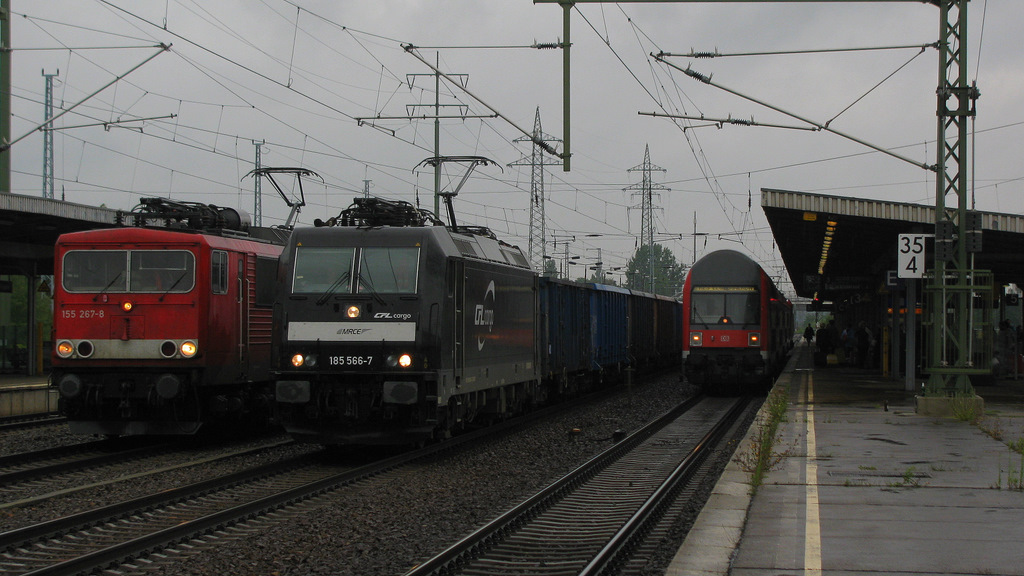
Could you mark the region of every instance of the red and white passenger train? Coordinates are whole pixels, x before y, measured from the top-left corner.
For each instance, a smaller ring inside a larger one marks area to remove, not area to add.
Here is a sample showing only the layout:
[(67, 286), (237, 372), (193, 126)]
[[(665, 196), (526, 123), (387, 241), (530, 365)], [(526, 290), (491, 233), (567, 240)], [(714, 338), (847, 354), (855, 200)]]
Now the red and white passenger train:
[(794, 341), (792, 304), (787, 300), (760, 266), (744, 254), (731, 250), (719, 250), (704, 256), (693, 265), (686, 278), (683, 291), (683, 371), (688, 380), (703, 387), (707, 393), (733, 394), (766, 389), (784, 367)]
[(268, 423), (273, 406), (270, 372), (273, 293), (277, 264), (287, 234), (283, 230), (261, 229), (266, 240), (248, 235), (248, 216), (233, 209), (147, 198), (127, 217), (135, 221), (125, 227), (64, 234), (57, 241), (55, 255), (53, 385), (59, 389), (61, 409), (74, 433), (111, 435), (192, 434), (211, 422), (233, 423), (251, 419)]

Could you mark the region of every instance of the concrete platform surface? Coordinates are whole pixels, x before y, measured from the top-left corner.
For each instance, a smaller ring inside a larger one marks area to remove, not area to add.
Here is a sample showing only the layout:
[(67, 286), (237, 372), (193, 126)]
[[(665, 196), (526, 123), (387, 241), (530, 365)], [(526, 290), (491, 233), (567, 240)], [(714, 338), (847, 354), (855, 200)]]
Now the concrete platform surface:
[(913, 394), (903, 391), (903, 382), (884, 378), (874, 371), (837, 366), (813, 368), (810, 348), (798, 348), (776, 387), (788, 393), (787, 417), (779, 428), (773, 467), (753, 496), (748, 471), (744, 470), (758, 425), (753, 426), (666, 574), (673, 576), (773, 576), (811, 574), (843, 576), (889, 574), (967, 575), (1024, 575), (1024, 457), (1009, 445), (1024, 446), (1024, 381), (997, 382), (995, 386), (977, 386), (978, 394), (985, 399), (985, 413), (976, 422), (918, 415)]

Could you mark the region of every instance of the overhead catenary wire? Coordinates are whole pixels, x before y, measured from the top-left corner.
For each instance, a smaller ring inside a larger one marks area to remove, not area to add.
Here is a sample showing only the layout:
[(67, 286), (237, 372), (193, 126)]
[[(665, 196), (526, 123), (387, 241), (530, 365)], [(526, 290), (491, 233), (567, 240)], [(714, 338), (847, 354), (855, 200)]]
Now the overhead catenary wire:
[[(586, 200), (583, 198), (592, 197), (597, 198), (598, 200), (606, 203), (607, 205), (607, 200), (601, 196), (601, 192), (595, 192), (593, 188), (585, 184), (582, 185), (578, 184), (569, 184), (563, 180), (559, 180), (557, 184), (558, 186), (563, 187), (568, 184), (575, 190), (579, 197), (579, 201), (585, 204)], [(480, 123), (487, 125), (489, 130), (497, 129), (500, 123), (494, 122), (496, 123)], [(734, 196), (724, 190), (720, 190), (716, 193), (720, 193), (724, 197)], [(341, 153), (337, 156), (352, 156), (348, 155), (341, 151), (345, 148), (344, 147), (334, 147)], [(782, 169), (780, 168), (766, 168), (763, 170), (756, 170), (753, 172), (760, 172), (775, 169)], [(310, 19), (308, 19), (303, 16), (304, 25), (307, 26)], [(369, 50), (377, 51), (377, 47), (369, 46)], [(269, 110), (264, 109), (259, 111), (264, 114)], [(181, 174), (180, 168), (176, 168), (177, 174)], [(748, 175), (749, 171), (745, 170), (744, 169), (743, 173)], [(664, 98), (664, 96), (659, 93), (658, 98)], [(383, 167), (384, 170), (391, 172), (387, 167)], [(408, 168), (403, 166), (404, 167), (399, 167), (403, 170)], [(327, 156), (330, 156), (331, 152), (327, 152)], [(724, 176), (720, 175), (716, 178), (721, 178)], [(344, 30), (348, 31), (346, 28), (341, 28)], [(385, 76), (389, 73), (385, 72), (384, 74)], [(569, 206), (573, 205), (569, 201)], [(300, 149), (296, 148), (296, 152)], [(222, 131), (217, 130), (218, 133)], [(717, 192), (712, 191), (713, 194)], [(310, 108), (316, 108), (314, 107), (307, 107)], [(678, 94), (674, 96), (678, 97)], [(309, 150), (312, 152), (312, 149)], [(177, 178), (176, 180), (181, 179)], [(149, 136), (147, 133), (147, 137)], [(511, 212), (508, 214), (512, 214)], [(719, 188), (715, 187), (717, 189)]]
[[(727, 217), (728, 224), (733, 227), (733, 220), (726, 207), (727, 203), (733, 210), (737, 210), (723, 194), (710, 167), (709, 161), (698, 144), (695, 148), (693, 139), (697, 139), (680, 126), (704, 180), (712, 191), (716, 200)], [(668, 113), (663, 102), (652, 92), (611, 45), (610, 39), (601, 36), (597, 29), (581, 11), (577, 5), (576, 10), (590, 27), (602, 40), (615, 57), (640, 86), (656, 104)], [(638, 31), (638, 28), (634, 22), (625, 12), (620, 5), (619, 9), (627, 19), (631, 27)], [(645, 33), (645, 37), (650, 38)]]
[(115, 78), (95, 91), (79, 102), (69, 107), (54, 115), (28, 132), (19, 137), (13, 139), (8, 143), (0, 144), (0, 152), (6, 151), (12, 146), (35, 132), (44, 128), (52, 123), (92, 97), (114, 84), (122, 78), (133, 72), (146, 64), (161, 54), (170, 49), (170, 45), (161, 45), (160, 50), (134, 66), (123, 74)]
[(713, 81), (710, 75), (704, 75), (689, 68), (682, 68), (663, 59), (659, 59), (668, 65), (699, 81), (758, 104), (816, 127), (886, 154), (903, 161), (927, 170), (934, 171), (938, 168), (933, 165), (923, 164), (912, 159), (904, 157), (889, 150), (868, 142), (825, 125), (785, 110), (781, 108), (731, 89)]

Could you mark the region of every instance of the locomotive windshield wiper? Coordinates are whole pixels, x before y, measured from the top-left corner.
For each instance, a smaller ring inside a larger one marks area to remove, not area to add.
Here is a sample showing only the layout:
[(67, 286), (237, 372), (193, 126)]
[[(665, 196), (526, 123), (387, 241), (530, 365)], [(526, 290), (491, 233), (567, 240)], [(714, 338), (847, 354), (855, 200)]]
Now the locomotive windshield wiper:
[(123, 269), (101, 290), (94, 296), (93, 301), (97, 301), (101, 295), (103, 295), (106, 291), (112, 287), (112, 285), (120, 279), (123, 273)]
[(322, 305), (327, 302), (331, 295), (333, 295), (344, 282), (348, 281), (350, 275), (350, 271), (345, 271), (334, 281), (316, 301), (317, 306)]
[(180, 282), (188, 273), (188, 270), (185, 270), (171, 285), (160, 297), (158, 301), (162, 302), (167, 294), (171, 292)]
[(357, 280), (359, 288), (361, 287), (359, 291), (362, 292), (362, 288), (365, 288), (370, 294), (375, 301), (382, 305), (386, 305), (386, 302), (381, 295), (377, 292), (367, 270), (365, 277), (361, 270), (361, 272)]

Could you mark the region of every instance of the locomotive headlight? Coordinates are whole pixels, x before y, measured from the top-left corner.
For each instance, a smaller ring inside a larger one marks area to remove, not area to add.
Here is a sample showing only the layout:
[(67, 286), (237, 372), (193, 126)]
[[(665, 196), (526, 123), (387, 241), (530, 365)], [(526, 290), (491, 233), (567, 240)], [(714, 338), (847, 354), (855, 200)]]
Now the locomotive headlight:
[(748, 335), (748, 346), (755, 347), (760, 346), (761, 341), (759, 333), (755, 332), (749, 332)]
[(126, 301), (122, 302), (121, 307), (124, 312), (130, 312), (133, 308), (133, 303), (130, 301)]
[(292, 365), (297, 368), (302, 367), (305, 363), (305, 358), (303, 354), (296, 354), (292, 356), (291, 361)]
[(703, 346), (703, 336), (702, 332), (691, 332), (690, 337), (690, 342), (691, 346)]
[(181, 343), (180, 348), (181, 355), (186, 358), (190, 358), (194, 356), (197, 352), (198, 348), (195, 342), (187, 340)]
[(386, 366), (390, 368), (400, 367), (403, 368), (409, 368), (412, 364), (412, 358), (410, 354), (404, 353), (406, 354), (395, 355), (391, 355), (386, 358)]
[(71, 356), (74, 351), (74, 346), (70, 341), (65, 340), (58, 342), (56, 347), (56, 351), (59, 357), (63, 358), (67, 358)]
[(346, 313), (347, 316), (352, 319), (359, 318), (361, 314), (360, 306), (352, 305), (347, 308)]
[(312, 368), (316, 367), (317, 363), (317, 356), (314, 354), (310, 354), (305, 356), (305, 366)]

